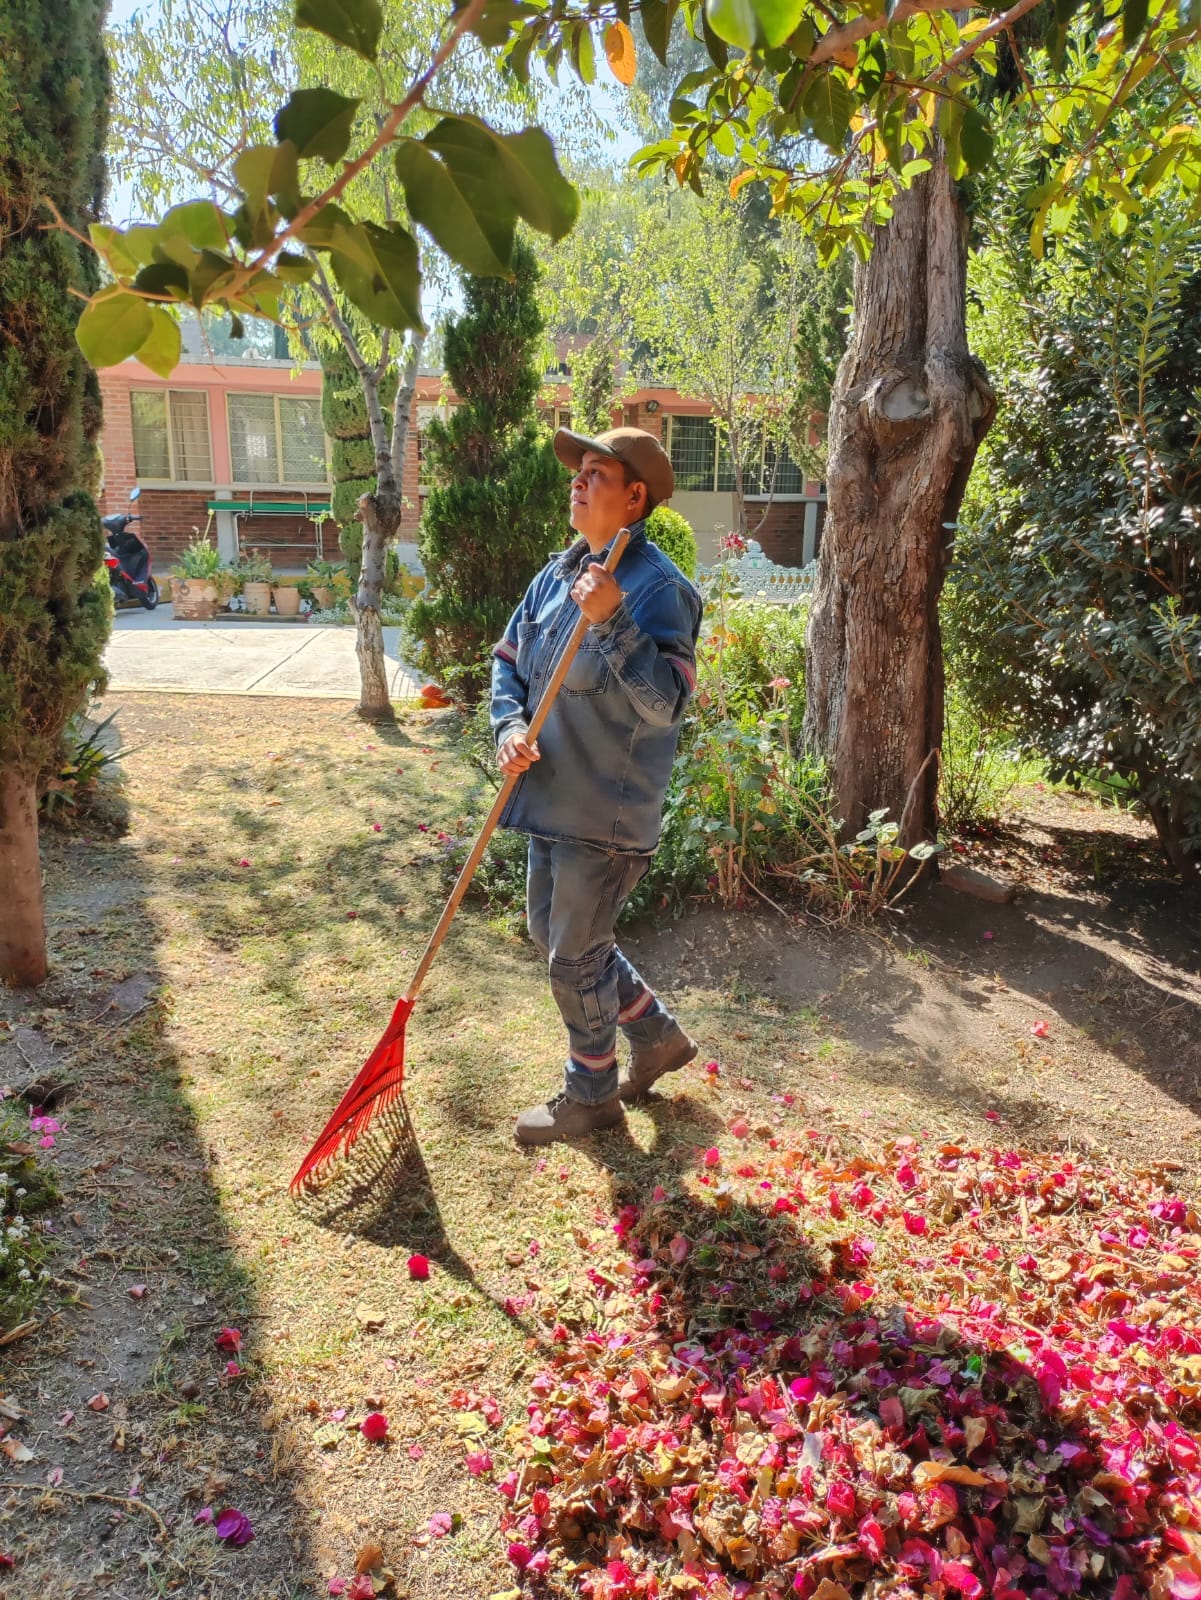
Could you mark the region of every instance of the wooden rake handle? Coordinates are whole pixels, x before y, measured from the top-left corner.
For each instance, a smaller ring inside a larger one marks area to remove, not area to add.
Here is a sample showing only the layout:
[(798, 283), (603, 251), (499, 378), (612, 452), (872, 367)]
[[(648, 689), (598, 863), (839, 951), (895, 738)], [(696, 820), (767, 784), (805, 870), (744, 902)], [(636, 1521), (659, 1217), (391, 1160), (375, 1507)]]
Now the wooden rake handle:
[[(504, 779), (492, 807), (475, 840), (439, 920), (431, 936), (404, 997), (411, 1004), (416, 998), (501, 817), (521, 774), (514, 774)], [(527, 738), (532, 744), (540, 732), (590, 625), (586, 616), (581, 612), (529, 725)], [(617, 569), (630, 537), (628, 529), (623, 528), (616, 535), (604, 564), (605, 571), (611, 574)]]

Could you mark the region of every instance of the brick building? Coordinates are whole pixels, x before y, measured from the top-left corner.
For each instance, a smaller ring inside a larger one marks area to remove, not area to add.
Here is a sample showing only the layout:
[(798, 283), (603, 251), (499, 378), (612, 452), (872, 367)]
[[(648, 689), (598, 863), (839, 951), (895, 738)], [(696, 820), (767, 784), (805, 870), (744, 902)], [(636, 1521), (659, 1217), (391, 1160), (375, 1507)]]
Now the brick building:
[[(122, 510), (134, 485), (141, 487), (142, 532), (161, 572), (198, 533), (209, 533), (227, 559), (254, 547), (269, 555), (278, 571), (299, 570), (316, 557), (339, 560), (336, 526), (329, 519), (329, 447), (321, 426), (321, 370), (315, 362), (298, 366), (268, 343), (251, 356), (226, 348), (201, 350), (185, 330), (185, 356), (168, 381), (132, 359), (100, 374), (105, 416), (101, 438), (105, 514)], [(733, 482), (708, 405), (664, 387), (637, 387), (624, 396), (613, 423), (641, 426), (663, 440), (675, 467), (678, 488), (671, 504), (695, 527), (702, 564), (715, 558), (719, 536), (734, 524)], [(773, 495), (748, 495), (748, 523), (766, 554), (784, 566), (804, 566), (816, 553), (825, 512), (824, 485), (805, 481), (795, 464), (786, 459), (775, 466)], [(424, 492), (420, 440), (428, 419), (453, 407), (454, 397), (438, 374), (424, 372), (418, 379), (404, 470), (403, 558), (416, 563), (415, 539)], [(552, 374), (541, 399), (548, 424), (570, 422), (570, 386)]]

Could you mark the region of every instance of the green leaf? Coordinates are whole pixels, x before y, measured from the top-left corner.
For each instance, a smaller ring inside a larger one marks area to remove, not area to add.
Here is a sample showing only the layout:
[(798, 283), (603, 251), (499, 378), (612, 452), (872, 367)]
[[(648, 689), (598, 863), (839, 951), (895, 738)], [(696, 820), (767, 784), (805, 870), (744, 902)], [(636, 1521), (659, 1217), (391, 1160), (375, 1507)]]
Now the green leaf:
[(852, 112), (851, 95), (843, 78), (837, 73), (827, 69), (814, 78), (807, 88), (802, 100), (802, 107), (819, 139), (834, 151), (840, 151), (849, 129)]
[(477, 118), (444, 116), (423, 141), (462, 177), (469, 174), (474, 181), (494, 183), (524, 221), (556, 241), (571, 229), (579, 210), (579, 195), (559, 170), (552, 142), (541, 128), (528, 128), (516, 134), (501, 135)]
[(308, 258), (283, 250), (274, 263), (275, 274), (282, 280), (289, 283), (306, 283), (312, 278), (316, 270), (316, 264)]
[(383, 25), (383, 15), (378, 0), (297, 0), (295, 19), (298, 26), (313, 29), (369, 61), (375, 61)]
[(714, 33), (728, 43), (747, 51), (754, 47), (758, 34), (758, 22), (754, 0), (705, 0), (705, 15)]
[(417, 243), (410, 234), (400, 227), (385, 228), (369, 222), (335, 229), (334, 242), (330, 248), (330, 263), (337, 281), (352, 302), (375, 323), (400, 330), (424, 327), (420, 307), (420, 275)]
[(349, 143), (354, 117), (361, 102), (359, 98), (345, 97), (326, 87), (296, 90), (274, 118), (274, 130), (278, 140), (291, 140), (302, 159), (320, 158), (333, 165), (340, 161)]
[(672, 26), (678, 7), (678, 0), (642, 0), (639, 14), (644, 34), (652, 51), (663, 66), (668, 67), (668, 49)]
[(354, 222), (341, 207), (331, 202), (322, 207), (299, 231), (297, 236), (301, 242), (314, 249), (331, 249), (340, 229), (353, 229)]
[(181, 335), (179, 325), (173, 316), (161, 306), (150, 307), (151, 325), (150, 333), (137, 350), (137, 357), (154, 372), (164, 379), (168, 378), (178, 364), (181, 352)]
[(805, 6), (805, 0), (752, 0), (753, 8), (758, 20), (761, 32), (769, 47), (783, 44), (799, 25)]
[(178, 205), (167, 212), (158, 224), (159, 246), (164, 246), (171, 238), (180, 238), (196, 249), (224, 250), (228, 246), (230, 231), (228, 220), (212, 201), (199, 200)]
[(967, 105), (960, 135), (960, 148), (963, 160), (969, 172), (978, 172), (987, 166), (991, 160), (995, 142), (994, 133), (987, 119), (976, 105)]
[(114, 366), (137, 352), (151, 333), (153, 324), (150, 305), (139, 296), (121, 288), (112, 288), (102, 292), (89, 302), (80, 317), (76, 330), (77, 343), (88, 362), (95, 368)]
[(181, 266), (173, 262), (155, 261), (140, 269), (134, 280), (133, 287), (138, 292), (155, 296), (172, 295), (182, 300), (190, 297), (190, 282), (188, 272)]
[(595, 80), (595, 51), (590, 29), (586, 21), (577, 25), (572, 39), (571, 54), (572, 64), (582, 83), (590, 86)]
[(89, 233), (93, 246), (105, 259), (115, 276), (132, 277), (137, 271), (139, 263), (129, 249), (120, 230), (108, 225), (94, 223), (89, 226)]
[(517, 215), (516, 206), (489, 174), (481, 174), (473, 160), (461, 161), (453, 149), (445, 160), (440, 160), (418, 140), (405, 140), (400, 144), (395, 159), (397, 174), (405, 189), (406, 201), (413, 220), (424, 227), (452, 260), (467, 271), (484, 276), (508, 275)]

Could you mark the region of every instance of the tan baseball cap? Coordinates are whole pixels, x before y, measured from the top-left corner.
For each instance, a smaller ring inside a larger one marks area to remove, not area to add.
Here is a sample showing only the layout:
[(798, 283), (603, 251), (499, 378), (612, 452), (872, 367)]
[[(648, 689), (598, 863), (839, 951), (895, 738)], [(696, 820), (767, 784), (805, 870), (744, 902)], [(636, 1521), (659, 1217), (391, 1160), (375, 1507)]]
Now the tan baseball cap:
[(674, 491), (674, 474), (670, 460), (658, 439), (647, 431), (633, 427), (620, 427), (589, 437), (561, 428), (554, 434), (553, 447), (557, 458), (572, 471), (578, 471), (586, 452), (591, 451), (620, 460), (628, 467), (636, 479), (646, 483), (651, 504), (656, 506), (670, 499)]

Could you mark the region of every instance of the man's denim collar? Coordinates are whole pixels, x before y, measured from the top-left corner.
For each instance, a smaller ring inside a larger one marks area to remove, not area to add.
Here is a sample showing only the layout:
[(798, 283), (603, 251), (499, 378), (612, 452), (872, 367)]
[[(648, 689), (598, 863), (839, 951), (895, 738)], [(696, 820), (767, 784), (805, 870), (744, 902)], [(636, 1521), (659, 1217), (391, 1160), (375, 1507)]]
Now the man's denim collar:
[[(555, 568), (555, 576), (564, 581), (574, 578), (586, 559), (601, 559), (604, 554), (603, 550), (599, 556), (592, 556), (588, 542), (582, 534), (564, 551)], [(646, 519), (642, 518), (629, 526), (630, 539), (627, 548), (634, 548), (638, 543), (646, 541)]]

